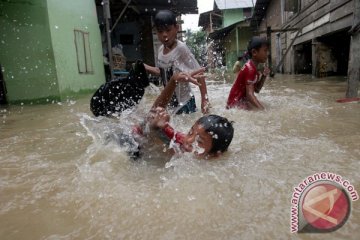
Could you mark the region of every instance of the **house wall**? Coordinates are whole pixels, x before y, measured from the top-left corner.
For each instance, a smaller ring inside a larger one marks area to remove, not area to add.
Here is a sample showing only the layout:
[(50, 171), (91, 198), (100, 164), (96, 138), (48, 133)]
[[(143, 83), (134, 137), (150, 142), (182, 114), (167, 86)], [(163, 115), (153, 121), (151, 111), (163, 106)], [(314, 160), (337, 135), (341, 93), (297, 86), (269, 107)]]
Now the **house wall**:
[(144, 24), (142, 25), (141, 32), (141, 44), (140, 46), (144, 62), (152, 66), (155, 66), (155, 55), (154, 51), (153, 42), (154, 41), (152, 32), (153, 30), (152, 26), (151, 17), (149, 16), (145, 16), (143, 18), (144, 20)]
[(352, 25), (353, 15), (353, 0), (337, 0), (333, 1), (327, 0), (314, 0), (310, 2), (303, 6), (299, 13), (296, 14), (292, 17), (286, 22), (285, 27), (296, 27), (301, 28), (302, 32), (294, 43), (295, 45), (300, 43), (308, 41), (317, 37), (349, 27)]
[[(272, 28), (273, 30), (276, 29), (281, 29), (282, 23), (281, 4), (281, 0), (278, 0), (274, 1), (270, 1), (269, 5), (268, 6), (264, 21), (262, 21), (259, 27), (259, 31), (266, 31), (266, 30), (268, 26)], [(276, 32), (275, 32), (271, 34), (271, 40), (270, 38), (271, 46), (271, 56), (272, 66), (275, 67), (280, 60), (283, 54), (283, 53), (280, 49), (280, 53), (277, 48), (278, 42), (282, 38), (278, 38)], [(266, 33), (261, 33), (261, 36), (267, 37)]]
[(229, 10), (224, 10), (222, 11), (223, 15), (223, 26), (221, 27), (226, 27), (240, 21), (244, 19), (243, 13), (243, 9), (227, 9)]
[[(337, 53), (333, 51), (329, 48), (329, 44), (325, 44), (326, 38), (338, 32), (343, 32), (345, 38), (347, 29), (351, 27), (353, 18), (353, 10), (354, 2), (351, 0), (337, 0), (333, 1), (327, 0), (314, 0), (312, 1), (301, 1), (301, 10), (289, 18), (284, 25), (284, 28), (299, 28), (301, 31), (298, 37), (294, 42), (294, 46), (303, 45), (310, 41), (313, 43), (312, 52), (312, 74), (316, 76), (325, 75), (329, 72), (338, 72), (336, 57)], [(293, 39), (295, 34), (296, 33), (287, 33), (287, 38)], [(342, 44), (346, 44), (345, 49), (348, 49), (349, 41), (341, 41)], [(285, 63), (285, 69), (289, 71), (292, 67)], [(290, 41), (286, 41), (286, 44), (283, 45), (283, 49), (289, 46)], [(348, 67), (341, 66), (342, 71)], [(349, 58), (346, 55), (344, 59)]]
[[(55, 58), (56, 70), (61, 98), (64, 99), (78, 92), (91, 92), (105, 82), (105, 78), (103, 62), (101, 39), (96, 10), (95, 1), (91, 0), (64, 0), (60, 1), (56, 0), (47, 0), (48, 4), (49, 25), (51, 34), (51, 39)], [(92, 73), (79, 73), (76, 51), (74, 30), (80, 30), (89, 33), (89, 38), (91, 58), (93, 69)]]
[[(1, 32), (0, 53), (0, 62), (3, 66), (4, 76), (8, 92), (6, 97), (10, 103), (25, 102), (49, 102), (53, 100), (62, 100), (81, 91), (92, 91), (105, 81), (101, 46), (101, 42), (94, 1), (90, 0), (80, 0), (76, 1), (66, 0), (61, 1), (51, 0), (35, 0), (29, 1), (14, 0), (10, 1), (1, 1), (0, 6), (0, 26)], [(74, 40), (74, 29), (82, 30), (89, 33), (90, 50), (92, 59), (93, 70), (92, 74), (80, 74), (78, 70), (76, 52)]]
[(20, 0), (14, 0), (10, 1), (0, 1), (0, 30), (1, 34), (0, 47), (0, 62), (3, 67), (3, 73), (7, 89), (7, 98), (10, 103), (32, 101), (36, 99), (43, 99), (44, 101), (52, 99), (59, 99), (59, 87), (58, 87), (52, 43), (51, 42), (46, 0), (34, 0), (27, 2)]
[[(250, 39), (252, 35), (252, 33), (249, 27), (237, 27), (239, 31), (236, 31), (236, 28), (234, 29), (225, 37), (224, 42), (226, 64), (227, 70), (231, 70), (238, 57), (244, 53), (247, 49), (248, 42)], [(238, 33), (238, 43), (237, 45), (236, 32)]]
[[(334, 72), (336, 63), (334, 59), (335, 54), (330, 55), (331, 49), (321, 42), (324, 36), (329, 36), (337, 32), (345, 32), (352, 25), (353, 13), (353, 0), (299, 0), (300, 8), (297, 12), (293, 12), (285, 11), (284, 0), (275, 0), (269, 2), (266, 14), (258, 30), (265, 31), (267, 25), (274, 29), (299, 28), (301, 32), (295, 40), (293, 46), (289, 47), (296, 34), (296, 31), (288, 31), (278, 34), (272, 32), (271, 39), (271, 49), (274, 68), (281, 58), (278, 54), (284, 55), (287, 48), (289, 48), (289, 51), (285, 58), (282, 71), (286, 73), (292, 73), (297, 72), (299, 68), (307, 69), (309, 64), (313, 67), (311, 72), (315, 75), (319, 70), (320, 65), (324, 65), (322, 62), (327, 62), (326, 67), (327, 71)], [(293, 64), (301, 64), (301, 59), (294, 59), (300, 56), (308, 60), (308, 45), (312, 41), (312, 59), (311, 63), (306, 62), (306, 66), (296, 66)], [(347, 41), (342, 41), (342, 43), (348, 44)], [(261, 35), (266, 36), (266, 32)], [(307, 49), (303, 53), (302, 49)], [(278, 45), (279, 38), (281, 42)], [(318, 60), (323, 58), (323, 61)], [(344, 69), (343, 65), (341, 68)]]
[(126, 35), (132, 35), (133, 37), (133, 42), (130, 44), (122, 44), (123, 48), (123, 52), (128, 62), (133, 62), (137, 60), (138, 59), (142, 59), (142, 55), (139, 47), (141, 42), (140, 34), (140, 28), (137, 22), (129, 22), (125, 23), (122, 23), (118, 24), (114, 30), (112, 37), (113, 37), (112, 44), (116, 46), (117, 44), (121, 42), (121, 36)]

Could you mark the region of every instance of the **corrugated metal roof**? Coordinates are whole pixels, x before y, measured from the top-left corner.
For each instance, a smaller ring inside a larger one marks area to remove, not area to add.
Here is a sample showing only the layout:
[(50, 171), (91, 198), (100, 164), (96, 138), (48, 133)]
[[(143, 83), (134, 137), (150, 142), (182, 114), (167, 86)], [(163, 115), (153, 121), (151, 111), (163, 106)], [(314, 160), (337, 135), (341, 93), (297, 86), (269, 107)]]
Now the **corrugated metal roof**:
[(215, 3), (220, 10), (232, 9), (245, 8), (254, 7), (256, 0), (215, 0)]

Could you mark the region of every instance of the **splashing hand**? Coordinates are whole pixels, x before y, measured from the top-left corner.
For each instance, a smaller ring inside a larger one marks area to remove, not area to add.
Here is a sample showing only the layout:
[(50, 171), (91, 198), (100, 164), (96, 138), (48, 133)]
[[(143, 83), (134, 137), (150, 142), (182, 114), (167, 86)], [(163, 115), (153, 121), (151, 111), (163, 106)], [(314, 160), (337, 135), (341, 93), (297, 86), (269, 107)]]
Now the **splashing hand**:
[(150, 126), (155, 128), (159, 128), (161, 129), (165, 127), (166, 125), (170, 120), (170, 116), (165, 109), (161, 107), (154, 108), (156, 109), (151, 110), (152, 116), (149, 120), (150, 124)]
[(204, 99), (201, 103), (201, 109), (203, 114), (208, 114), (211, 107), (211, 105), (208, 99)]
[(189, 73), (181, 72), (175, 75), (174, 76), (174, 80), (178, 82), (190, 82), (194, 84), (195, 85), (200, 86), (201, 84), (197, 81), (200, 79), (205, 77), (203, 74), (205, 70), (205, 68), (200, 68), (202, 69), (199, 69)]
[(268, 77), (271, 71), (269, 67), (265, 67), (262, 74), (267, 77), (267, 75)]

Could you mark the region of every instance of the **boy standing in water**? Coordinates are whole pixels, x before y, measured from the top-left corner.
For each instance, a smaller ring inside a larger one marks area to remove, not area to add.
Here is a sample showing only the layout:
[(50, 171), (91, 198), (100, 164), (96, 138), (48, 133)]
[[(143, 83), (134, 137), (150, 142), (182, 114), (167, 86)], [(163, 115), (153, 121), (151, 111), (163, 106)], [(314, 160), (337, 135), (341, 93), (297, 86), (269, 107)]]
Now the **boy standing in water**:
[(230, 91), (227, 102), (226, 108), (237, 108), (242, 109), (249, 110), (253, 108), (260, 110), (264, 110), (265, 109), (254, 94), (259, 93), (264, 83), (266, 78), (270, 72), (268, 68), (264, 69), (264, 71), (261, 78), (259, 79), (260, 74), (257, 70), (258, 64), (266, 62), (268, 54), (268, 43), (266, 39), (259, 37), (253, 37), (250, 41), (248, 47), (248, 53), (250, 58), (240, 71)]
[[(164, 86), (168, 83), (172, 75), (177, 72), (190, 72), (200, 68), (200, 66), (184, 42), (177, 40), (177, 35), (179, 27), (176, 21), (176, 16), (172, 11), (166, 10), (161, 10), (155, 15), (154, 22), (158, 38), (162, 44), (158, 51), (157, 67), (154, 67), (144, 64), (147, 71), (155, 75), (160, 75)], [(174, 95), (171, 100), (170, 105), (177, 114), (187, 113), (185, 114), (191, 113), (196, 111), (195, 99), (188, 82), (179, 82), (176, 87)], [(204, 114), (208, 113), (209, 104), (205, 79), (199, 79), (199, 87), (201, 95), (201, 109)]]

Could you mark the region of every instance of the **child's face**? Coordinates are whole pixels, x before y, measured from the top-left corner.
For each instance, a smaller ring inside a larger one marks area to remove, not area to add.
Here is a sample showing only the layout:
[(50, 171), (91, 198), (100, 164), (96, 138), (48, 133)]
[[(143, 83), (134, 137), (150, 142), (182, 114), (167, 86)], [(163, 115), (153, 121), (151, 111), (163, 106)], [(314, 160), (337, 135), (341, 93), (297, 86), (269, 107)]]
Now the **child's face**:
[(195, 123), (192, 127), (188, 134), (185, 137), (182, 145), (181, 146), (182, 150), (186, 152), (192, 152), (193, 150), (196, 155), (200, 157), (204, 157), (208, 155), (212, 147), (212, 136), (207, 132), (205, 130), (201, 124)]
[(165, 26), (157, 27), (156, 29), (158, 38), (161, 43), (166, 47), (170, 48), (174, 43), (176, 39), (178, 30), (178, 25), (167, 25)]
[(268, 47), (267, 45), (263, 45), (258, 49), (253, 49), (252, 51), (252, 55), (254, 60), (261, 63), (265, 63), (267, 61), (268, 53)]

